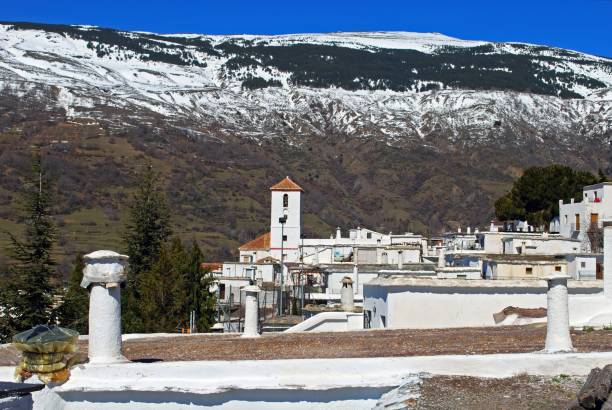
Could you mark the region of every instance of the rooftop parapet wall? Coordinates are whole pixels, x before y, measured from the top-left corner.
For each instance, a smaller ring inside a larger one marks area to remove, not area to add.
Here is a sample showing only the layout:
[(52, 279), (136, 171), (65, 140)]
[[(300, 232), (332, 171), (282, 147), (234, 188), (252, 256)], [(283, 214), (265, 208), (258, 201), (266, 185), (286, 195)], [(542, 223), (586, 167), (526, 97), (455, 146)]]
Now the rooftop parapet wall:
[[(400, 384), (402, 379), (418, 372), (445, 375), (459, 375), (502, 378), (521, 373), (552, 376), (560, 373), (572, 375), (586, 375), (593, 367), (601, 367), (612, 361), (612, 353), (581, 353), (544, 355), (535, 353), (518, 354), (425, 356), (394, 358), (332, 359), (299, 360), (178, 362), (120, 365), (75, 369), (73, 377), (65, 385), (33, 394), (35, 408), (76, 408), (85, 409), (98, 408), (103, 403), (128, 403), (135, 408), (144, 407), (154, 409), (179, 408), (183, 402), (199, 406), (225, 405), (229, 403), (252, 409), (281, 404), (288, 408), (302, 403), (301, 408), (343, 403), (350, 408), (372, 408), (368, 400), (375, 400), (383, 393)], [(0, 368), (0, 378), (10, 377), (11, 368)]]

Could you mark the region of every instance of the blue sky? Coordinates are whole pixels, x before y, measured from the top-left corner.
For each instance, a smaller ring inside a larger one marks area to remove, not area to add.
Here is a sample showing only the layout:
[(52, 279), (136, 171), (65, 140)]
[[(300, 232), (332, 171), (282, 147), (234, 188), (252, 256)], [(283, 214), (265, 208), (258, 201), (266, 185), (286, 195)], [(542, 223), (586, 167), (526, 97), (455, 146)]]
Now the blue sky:
[(292, 0), (249, 1), (239, 0), (151, 0), (147, 1), (117, 0), (1, 0), (0, 21), (26, 21), (96, 25), (122, 29), (161, 32), (188, 32), (214, 34), (235, 34), (240, 33), (271, 34), (305, 32), (358, 31), (377, 31), (392, 30), (430, 32), (439, 32), (456, 37), (467, 39), (501, 41), (517, 41), (551, 45), (612, 57), (612, 0), (487, 0), (437, 0), (405, 1), (319, 0), (302, 1)]

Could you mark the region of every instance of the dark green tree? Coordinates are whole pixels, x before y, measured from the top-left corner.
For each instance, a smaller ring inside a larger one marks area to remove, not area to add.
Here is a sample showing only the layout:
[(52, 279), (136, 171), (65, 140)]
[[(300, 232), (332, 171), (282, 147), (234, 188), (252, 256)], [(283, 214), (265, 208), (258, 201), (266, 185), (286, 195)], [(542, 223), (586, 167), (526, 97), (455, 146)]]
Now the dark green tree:
[(138, 292), (141, 298), (140, 311), (143, 326), (141, 332), (173, 332), (179, 329), (188, 327), (191, 312), (195, 312), (196, 324), (196, 329), (201, 332), (208, 331), (214, 323), (215, 313), (215, 296), (209, 290), (213, 280), (209, 272), (204, 271), (201, 266), (203, 259), (201, 251), (194, 241), (190, 247), (185, 247), (178, 238), (174, 238), (169, 244), (163, 247), (157, 260), (150, 271), (142, 273)]
[(39, 324), (46, 324), (53, 320), (52, 310), (54, 291), (53, 279), (56, 273), (51, 253), (55, 240), (55, 229), (50, 210), (51, 203), (50, 196), (50, 179), (42, 165), (41, 157), (37, 156), (33, 163), (31, 177), (25, 182), (22, 195), (25, 231), (22, 240), (13, 234), (9, 234), (10, 246), (8, 250), (11, 261), (9, 268), (9, 278), (0, 298), (0, 305), (4, 310), (0, 338), (5, 340), (13, 333), (25, 330)]
[(150, 269), (155, 262), (166, 239), (171, 235), (170, 214), (165, 195), (159, 185), (159, 174), (154, 171), (151, 164), (147, 165), (139, 177), (138, 185), (133, 199), (130, 205), (128, 221), (124, 235), (124, 240), (127, 246), (127, 253), (130, 258), (130, 283), (137, 282), (139, 274)]
[(195, 311), (196, 323), (196, 328), (198, 332), (206, 332), (215, 324), (216, 302), (216, 295), (209, 290), (213, 284), (214, 279), (209, 271), (202, 268), (202, 264), (204, 260), (201, 250), (194, 239), (187, 254), (187, 262), (185, 279), (186, 289), (189, 296), (187, 302), (187, 318), (191, 311)]
[(178, 245), (173, 241), (171, 245), (163, 246), (157, 260), (149, 271), (143, 272), (139, 285), (139, 293), (141, 298), (140, 309), (140, 316), (142, 320), (142, 332), (175, 332), (182, 318), (182, 306), (185, 302), (182, 293), (183, 287), (180, 269), (183, 261), (183, 250), (179, 240)]
[(81, 281), (83, 277), (83, 270), (85, 266), (82, 255), (78, 254), (75, 260), (73, 269), (70, 275), (62, 303), (57, 310), (57, 316), (60, 324), (65, 327), (76, 330), (82, 334), (88, 334), (88, 319), (89, 297), (88, 291), (80, 286)]
[(582, 201), (582, 190), (584, 186), (601, 182), (599, 178), (588, 172), (578, 171), (566, 166), (556, 164), (545, 167), (532, 167), (526, 170), (522, 176), (516, 180), (510, 192), (499, 198), (495, 204), (496, 217), (501, 220), (516, 219), (525, 219), (531, 224), (537, 226), (546, 226), (553, 217), (559, 214), (559, 200), (568, 201), (573, 198), (578, 201)]
[(164, 243), (171, 233), (169, 208), (164, 194), (159, 185), (159, 176), (148, 163), (144, 170), (139, 177), (136, 192), (130, 205), (128, 220), (124, 234), (124, 238), (129, 258), (128, 284), (122, 295), (122, 320), (125, 332), (139, 332), (144, 330), (141, 314), (140, 279), (144, 272), (149, 272), (158, 259)]

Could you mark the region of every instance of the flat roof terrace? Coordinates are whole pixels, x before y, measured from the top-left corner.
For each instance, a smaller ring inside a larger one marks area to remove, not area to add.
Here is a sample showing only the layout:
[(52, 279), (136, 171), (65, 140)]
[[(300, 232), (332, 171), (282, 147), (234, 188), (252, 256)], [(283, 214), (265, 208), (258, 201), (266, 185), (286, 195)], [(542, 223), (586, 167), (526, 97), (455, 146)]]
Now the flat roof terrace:
[[(239, 334), (210, 334), (162, 337), (158, 336), (128, 340), (123, 343), (123, 353), (128, 359), (136, 361), (185, 361), (208, 360), (264, 360), (287, 359), (351, 358), (418, 356), (457, 354), (484, 354), (533, 352), (543, 349), (546, 332), (545, 323), (536, 325), (446, 329), (401, 329), (314, 333), (267, 333), (258, 338), (242, 339)], [(582, 331), (573, 329), (571, 333), (574, 346), (578, 352), (612, 351), (612, 331), (606, 330)], [(18, 352), (7, 344), (0, 347), (0, 366), (16, 365), (18, 359)], [(79, 341), (79, 352), (87, 353), (87, 341)]]

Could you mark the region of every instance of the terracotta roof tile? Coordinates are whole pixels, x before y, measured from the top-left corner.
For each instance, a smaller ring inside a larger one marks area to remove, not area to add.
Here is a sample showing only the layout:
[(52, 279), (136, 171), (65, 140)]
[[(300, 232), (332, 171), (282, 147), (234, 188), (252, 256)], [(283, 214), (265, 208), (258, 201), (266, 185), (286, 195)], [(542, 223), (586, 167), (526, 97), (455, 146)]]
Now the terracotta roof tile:
[(222, 269), (223, 265), (223, 263), (220, 263), (215, 262), (211, 263), (202, 263), (200, 268), (212, 271), (218, 271)]
[(270, 236), (272, 235), (268, 232), (264, 234), (251, 241), (246, 243), (239, 247), (239, 250), (243, 251), (256, 250), (270, 250)]
[(287, 176), (286, 178), (271, 187), (270, 190), (275, 191), (303, 191), (303, 189)]

